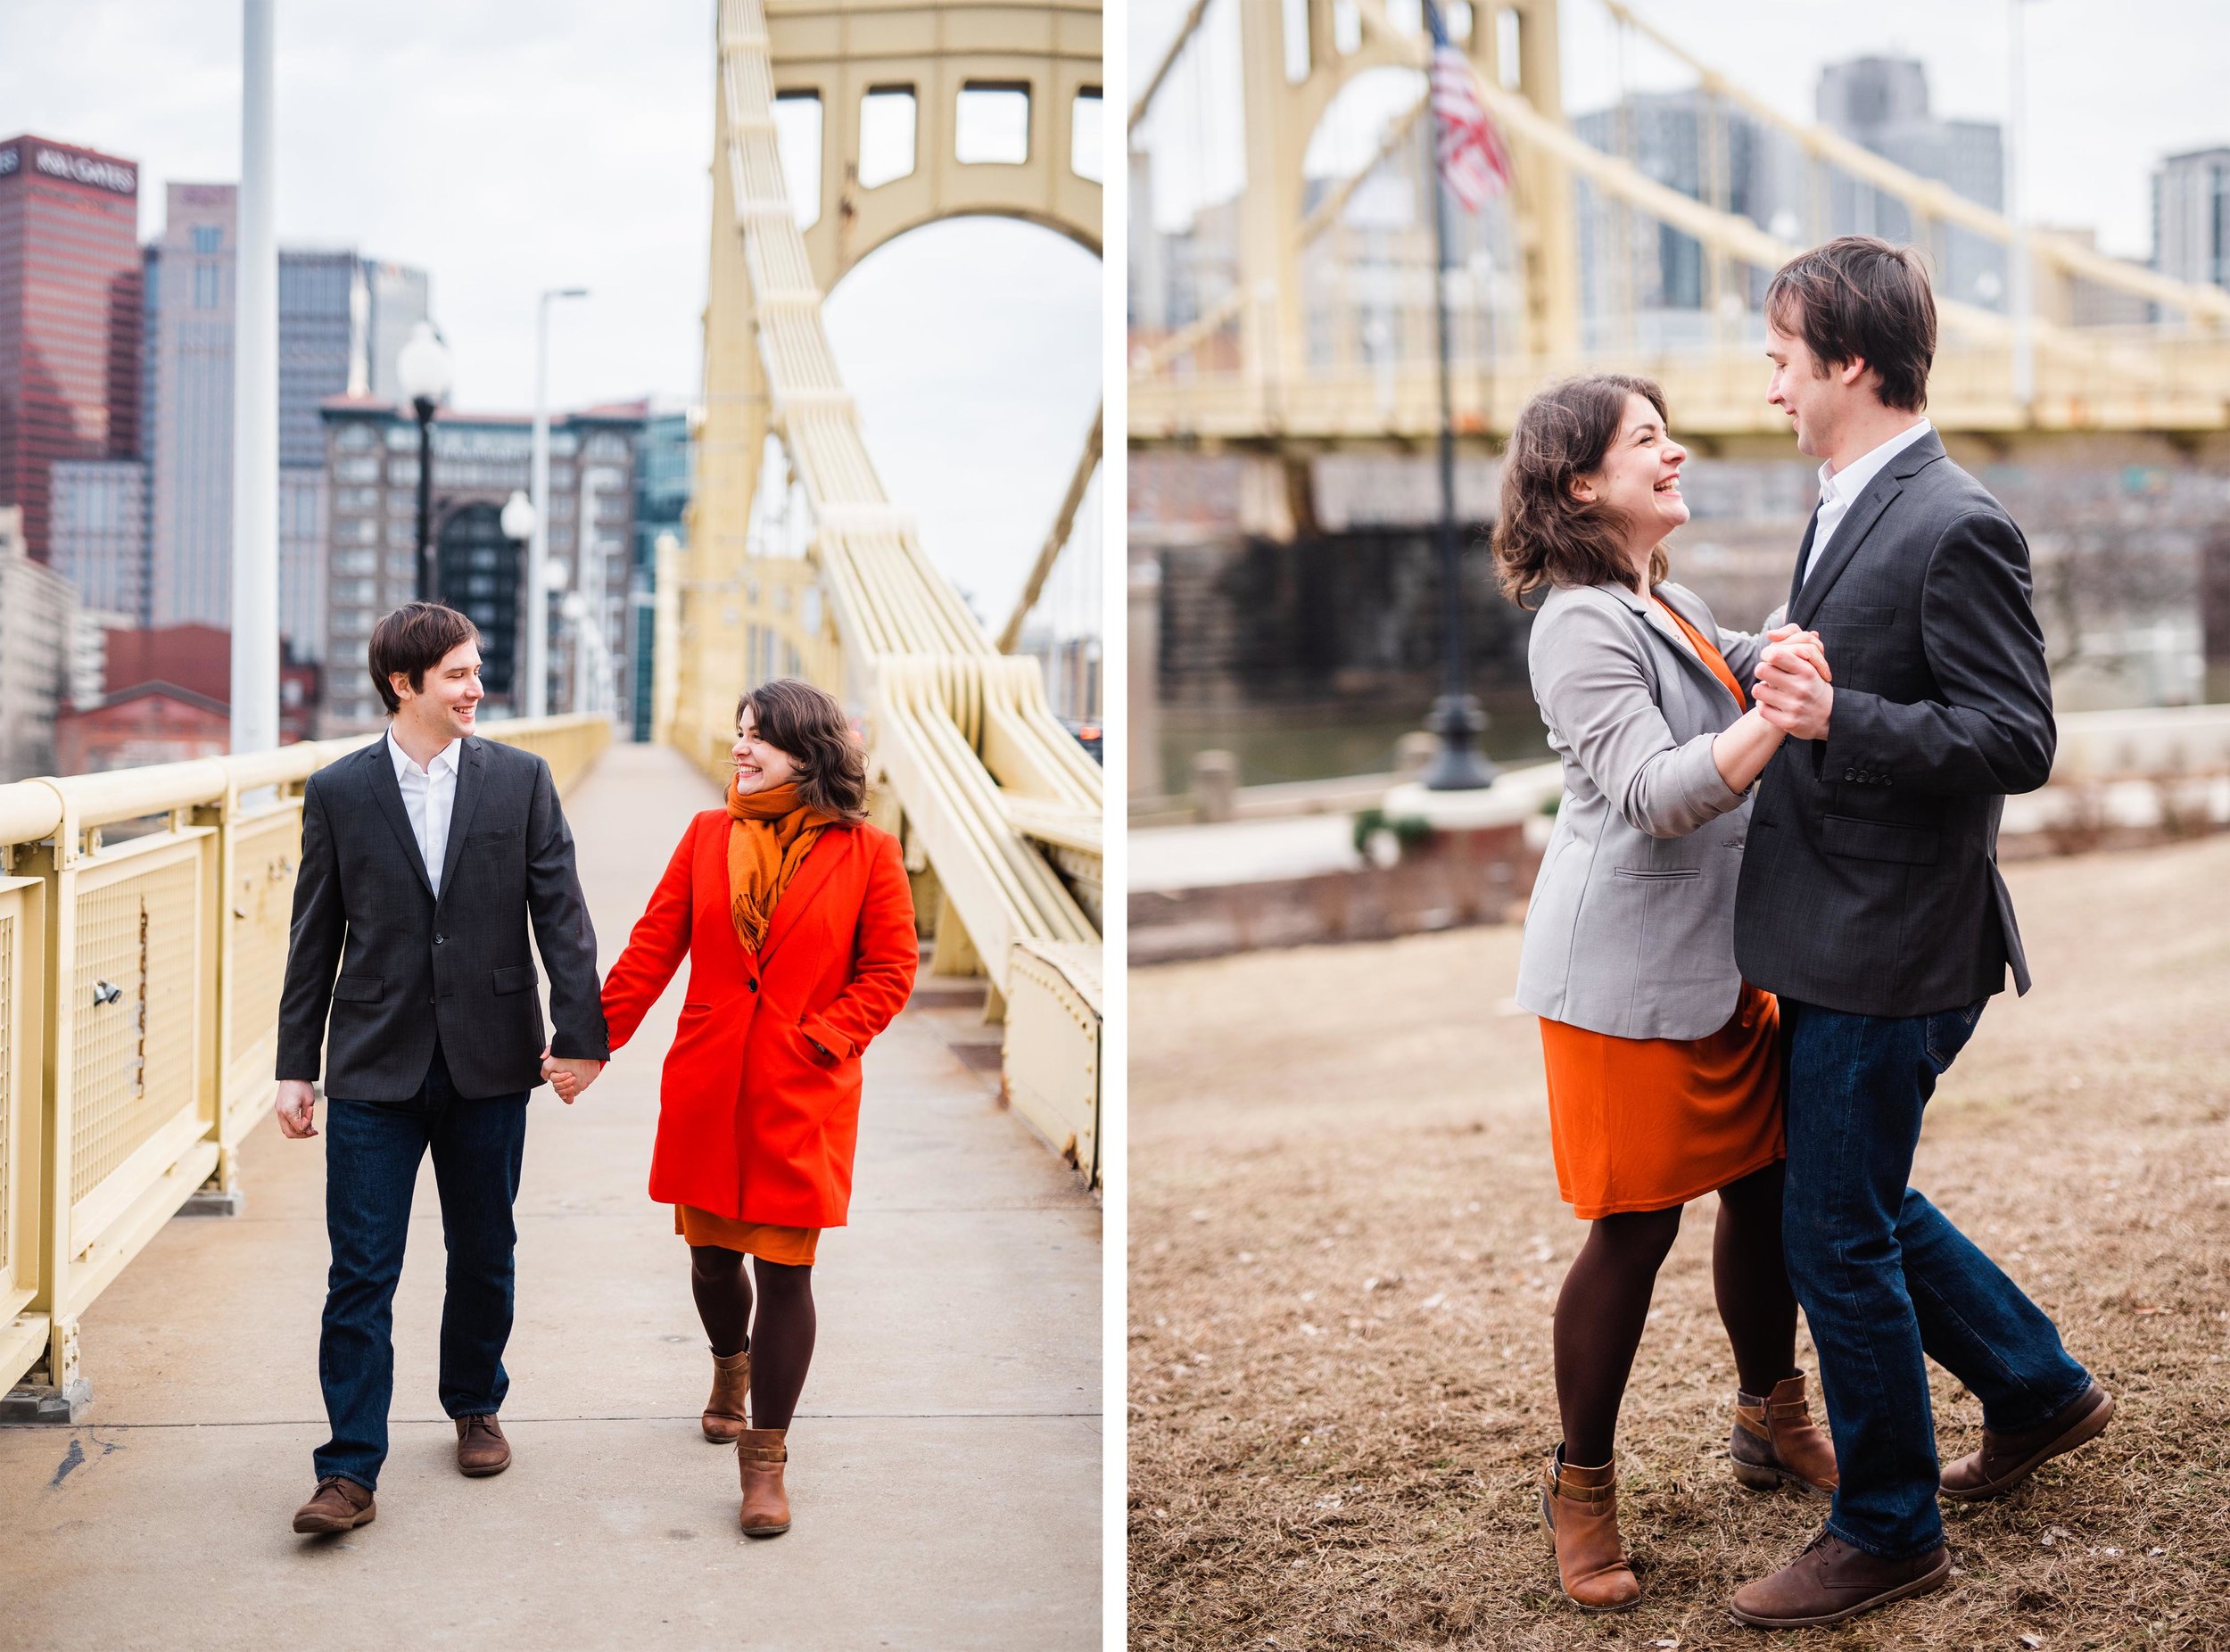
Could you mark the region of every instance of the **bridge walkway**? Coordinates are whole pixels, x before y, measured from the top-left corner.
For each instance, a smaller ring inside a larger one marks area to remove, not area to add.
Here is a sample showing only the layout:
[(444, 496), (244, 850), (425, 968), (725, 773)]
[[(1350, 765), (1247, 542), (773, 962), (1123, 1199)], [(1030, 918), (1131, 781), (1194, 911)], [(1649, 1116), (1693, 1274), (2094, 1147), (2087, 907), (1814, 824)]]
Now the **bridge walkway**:
[[(570, 1112), (541, 1091), (533, 1105), (521, 1197), (517, 1325), (508, 1353), (513, 1468), (489, 1481), (460, 1478), (434, 1389), (442, 1245), (430, 1166), (421, 1171), (397, 1314), (393, 1444), (374, 1524), (341, 1539), (297, 1539), (287, 1518), (310, 1488), (310, 1451), (325, 1435), (315, 1351), (326, 1266), (321, 1144), (287, 1143), (267, 1119), (246, 1145), (244, 1216), (175, 1218), (86, 1313), (81, 1335), (95, 1405), (79, 1425), (0, 1427), (0, 1648), (266, 1648), (339, 1643), (500, 1648), (1054, 1648), (1096, 1645), (1100, 1629), (1100, 1211), (1067, 1169), (1000, 1105), (979, 1012), (949, 983), (929, 982), (870, 1055), (853, 1225), (826, 1237), (819, 1268), (820, 1346), (792, 1435), (794, 1531), (767, 1542), (738, 1534), (733, 1458), (697, 1434), (708, 1365), (671, 1217), (643, 1195), (659, 1064), (681, 996), (679, 978), (633, 1043)], [(710, 784), (666, 748), (614, 745), (566, 800), (605, 965), (616, 957), (690, 813), (716, 801)]]

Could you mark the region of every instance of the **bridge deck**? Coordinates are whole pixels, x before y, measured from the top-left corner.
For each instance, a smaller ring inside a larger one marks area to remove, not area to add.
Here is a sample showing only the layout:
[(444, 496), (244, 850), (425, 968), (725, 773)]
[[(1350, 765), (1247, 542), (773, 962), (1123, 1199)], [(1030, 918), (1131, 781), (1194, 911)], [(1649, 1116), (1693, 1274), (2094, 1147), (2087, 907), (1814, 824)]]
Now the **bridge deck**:
[[(326, 1265), (320, 1149), (260, 1127), (246, 1152), (244, 1217), (176, 1219), (86, 1315), (81, 1341), (95, 1405), (81, 1426), (0, 1430), (0, 1648), (293, 1647), (310, 1640), (497, 1648), (741, 1644), (785, 1648), (1085, 1646), (1099, 1639), (1100, 1218), (1070, 1174), (996, 1103), (995, 1080), (953, 1046), (989, 1037), (974, 1011), (925, 990), (871, 1052), (853, 1224), (823, 1242), (818, 1353), (792, 1435), (795, 1530), (774, 1541), (747, 1542), (736, 1532), (734, 1460), (696, 1433), (708, 1367), (670, 1215), (643, 1196), (659, 1060), (681, 999), (678, 979), (634, 1044), (570, 1113), (542, 1092), (534, 1105), (519, 1208), (519, 1307), (508, 1358), (514, 1467), (491, 1481), (459, 1478), (434, 1387), (442, 1245), (430, 1167), (421, 1172), (398, 1312), (394, 1435), (376, 1523), (341, 1540), (294, 1538), (286, 1520), (310, 1487), (310, 1451), (324, 1436), (315, 1350)], [(615, 957), (689, 814), (714, 801), (710, 787), (664, 748), (615, 746), (567, 802), (606, 964)]]

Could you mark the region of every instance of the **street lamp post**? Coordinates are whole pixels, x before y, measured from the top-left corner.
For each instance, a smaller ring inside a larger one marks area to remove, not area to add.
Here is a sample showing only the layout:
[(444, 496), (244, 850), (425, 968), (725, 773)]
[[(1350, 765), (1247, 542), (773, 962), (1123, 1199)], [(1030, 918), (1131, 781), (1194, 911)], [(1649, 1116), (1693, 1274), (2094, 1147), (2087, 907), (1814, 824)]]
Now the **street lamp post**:
[(447, 396), (452, 380), (450, 354), (429, 322), (420, 321), (398, 357), (397, 368), (401, 388), (412, 405), (419, 434), (419, 456), (416, 541), (417, 559), (416, 597), (421, 602), (438, 599), (432, 545), (432, 470), (431, 425), (436, 407)]
[(552, 300), (587, 297), (587, 288), (544, 289), (538, 296), (535, 391), (531, 470), (532, 505), (536, 513), (529, 551), (526, 598), (525, 692), (521, 702), (526, 717), (542, 716), (547, 710), (549, 572), (548, 568), (549, 468), (548, 356), (549, 309)]
[(1450, 353), (1450, 287), (1456, 276), (1449, 184), (1441, 173), (1434, 145), (1434, 121), (1423, 122), (1428, 184), (1433, 204), (1436, 248), (1435, 289), (1441, 425), (1438, 456), (1441, 513), (1436, 533), (1442, 608), (1442, 686), (1425, 725), (1440, 738), (1422, 782), (1431, 791), (1474, 790), (1491, 787), (1497, 770), (1474, 745), (1486, 725), (1485, 714), (1469, 690), (1461, 572), (1461, 551), (1455, 499)]

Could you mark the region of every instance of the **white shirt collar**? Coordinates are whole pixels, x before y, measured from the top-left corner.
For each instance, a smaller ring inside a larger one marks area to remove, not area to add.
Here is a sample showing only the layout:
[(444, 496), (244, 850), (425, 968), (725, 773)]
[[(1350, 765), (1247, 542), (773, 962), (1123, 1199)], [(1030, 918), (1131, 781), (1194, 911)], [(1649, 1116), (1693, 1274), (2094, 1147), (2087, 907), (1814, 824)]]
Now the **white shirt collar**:
[(1897, 454), (1932, 431), (1932, 422), (1924, 417), (1915, 425), (1880, 443), (1838, 471), (1824, 461), (1818, 473), (1822, 502), (1840, 508), (1848, 506)]
[(453, 739), (434, 756), (423, 771), (418, 770), (417, 765), (396, 739), (391, 724), (386, 739), (397, 776), (400, 781), (409, 771), (426, 773), (430, 777), (435, 768), (444, 768), (453, 775), (458, 770), (462, 739)]

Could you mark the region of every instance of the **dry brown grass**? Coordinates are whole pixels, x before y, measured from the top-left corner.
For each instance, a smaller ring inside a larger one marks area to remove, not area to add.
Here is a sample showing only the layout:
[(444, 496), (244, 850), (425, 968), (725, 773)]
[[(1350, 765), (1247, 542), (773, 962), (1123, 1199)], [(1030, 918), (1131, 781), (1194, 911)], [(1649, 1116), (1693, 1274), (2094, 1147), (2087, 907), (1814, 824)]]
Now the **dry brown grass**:
[[(1781, 1563), (1816, 1525), (1821, 1505), (1737, 1488), (1723, 1463), (1734, 1375), (1708, 1292), (1709, 1202), (1692, 1214), (1664, 1277), (1625, 1407), (1621, 1438), (1623, 1532), (1648, 1597), (1631, 1615), (1590, 1619), (1562, 1600), (1532, 1505), (1532, 1466), (1557, 1434), (1548, 1361), (1550, 1302), (1583, 1231), (1554, 1194), (1535, 1025), (1509, 1004), (1519, 937), (1502, 928), (1139, 971), (1131, 993), (1130, 1625), (1135, 1648), (2230, 1648), (2230, 838), (2139, 853), (2029, 863), (2009, 872), (2041, 984), (2027, 1000), (1998, 999), (1932, 1105), (1914, 1180), (2026, 1284), (2121, 1403), (2110, 1432), (1997, 1504), (1945, 1509), (1957, 1575), (1950, 1588), (1833, 1630), (1771, 1636), (1733, 1625), (1724, 1604), (1738, 1584)], [(1968, 1450), (1980, 1425), (1976, 1403), (1939, 1376), (1937, 1420), (1946, 1456)]]

